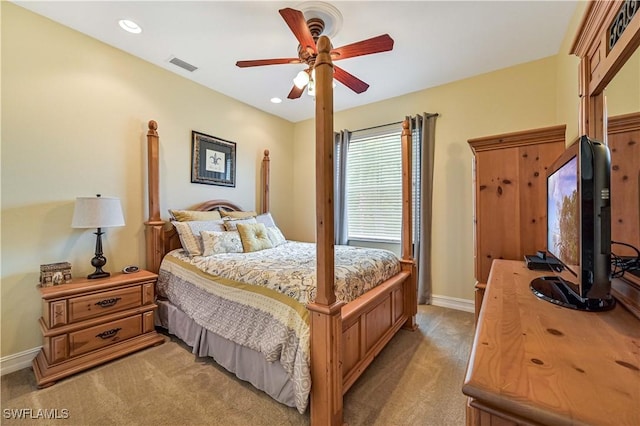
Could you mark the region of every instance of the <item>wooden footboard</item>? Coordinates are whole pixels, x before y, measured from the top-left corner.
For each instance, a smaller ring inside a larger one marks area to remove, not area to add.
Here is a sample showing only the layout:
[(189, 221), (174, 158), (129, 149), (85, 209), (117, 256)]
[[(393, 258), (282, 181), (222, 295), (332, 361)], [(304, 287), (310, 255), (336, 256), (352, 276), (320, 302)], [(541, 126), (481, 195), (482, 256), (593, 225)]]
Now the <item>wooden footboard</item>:
[(408, 311), (404, 303), (406, 295), (416, 291), (412, 279), (411, 272), (405, 269), (399, 274), (373, 289), (354, 301), (342, 307), (342, 346), (343, 394), (348, 390), (395, 334), (407, 321), (414, 313)]

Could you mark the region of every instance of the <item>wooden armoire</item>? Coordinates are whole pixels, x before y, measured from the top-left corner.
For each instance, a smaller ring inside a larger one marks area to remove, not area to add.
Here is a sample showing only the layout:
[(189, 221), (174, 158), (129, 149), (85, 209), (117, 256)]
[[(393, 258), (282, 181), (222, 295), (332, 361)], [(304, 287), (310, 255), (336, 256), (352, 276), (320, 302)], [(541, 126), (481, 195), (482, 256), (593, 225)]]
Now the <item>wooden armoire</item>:
[(476, 321), (478, 316), (492, 261), (496, 259), (523, 260), (525, 255), (534, 254), (539, 250), (546, 250), (546, 170), (565, 149), (565, 125), (549, 127), (472, 139), (468, 142), (474, 154), (473, 172), (474, 184), (474, 202), (475, 274), (476, 282), (475, 307)]

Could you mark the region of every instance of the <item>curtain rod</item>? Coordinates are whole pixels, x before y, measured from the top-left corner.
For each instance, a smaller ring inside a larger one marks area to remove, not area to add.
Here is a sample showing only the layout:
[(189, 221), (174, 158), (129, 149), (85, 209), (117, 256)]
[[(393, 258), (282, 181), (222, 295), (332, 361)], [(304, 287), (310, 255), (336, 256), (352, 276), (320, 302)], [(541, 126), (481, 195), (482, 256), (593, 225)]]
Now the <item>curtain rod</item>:
[(359, 132), (364, 131), (371, 130), (388, 126), (400, 124), (404, 121), (397, 121), (399, 122), (395, 122), (379, 125), (370, 127), (356, 130), (352, 131), (352, 133), (355, 132)]
[[(369, 127), (352, 131), (353, 134), (353, 132), (357, 132), (371, 130), (379, 128), (398, 124), (402, 124), (404, 120), (401, 121), (395, 122), (394, 122), (386, 124)], [(424, 113), (426, 117), (426, 118), (435, 117), (439, 116), (439, 113)]]

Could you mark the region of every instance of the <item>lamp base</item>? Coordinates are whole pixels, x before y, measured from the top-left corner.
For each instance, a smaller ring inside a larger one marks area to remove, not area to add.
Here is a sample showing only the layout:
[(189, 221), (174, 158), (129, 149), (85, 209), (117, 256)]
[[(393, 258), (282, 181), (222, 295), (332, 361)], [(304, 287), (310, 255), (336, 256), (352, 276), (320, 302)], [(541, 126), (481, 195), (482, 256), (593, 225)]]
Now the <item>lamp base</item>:
[(105, 278), (110, 276), (110, 273), (108, 272), (101, 271), (97, 271), (93, 273), (88, 275), (87, 278), (90, 279), (96, 279)]
[(97, 228), (96, 237), (96, 244), (95, 255), (91, 261), (91, 265), (96, 268), (94, 272), (86, 277), (89, 279), (97, 279), (109, 277), (110, 273), (102, 270), (102, 267), (107, 263), (107, 259), (103, 256), (102, 247), (101, 236), (103, 233), (100, 228)]

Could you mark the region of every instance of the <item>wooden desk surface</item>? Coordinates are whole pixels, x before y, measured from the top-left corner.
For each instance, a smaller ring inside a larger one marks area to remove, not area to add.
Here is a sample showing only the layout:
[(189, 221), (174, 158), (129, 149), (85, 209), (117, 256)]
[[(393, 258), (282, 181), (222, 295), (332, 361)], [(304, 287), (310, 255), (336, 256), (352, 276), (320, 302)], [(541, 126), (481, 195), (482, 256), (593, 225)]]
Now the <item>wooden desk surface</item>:
[(619, 304), (611, 311), (598, 313), (577, 311), (558, 306), (538, 298), (530, 291), (529, 284), (533, 278), (551, 273), (529, 271), (522, 261), (495, 260), (491, 270), (463, 387), (463, 393), (496, 411), (527, 420), (533, 423), (560, 425), (590, 424), (595, 425), (640, 425), (640, 322)]

